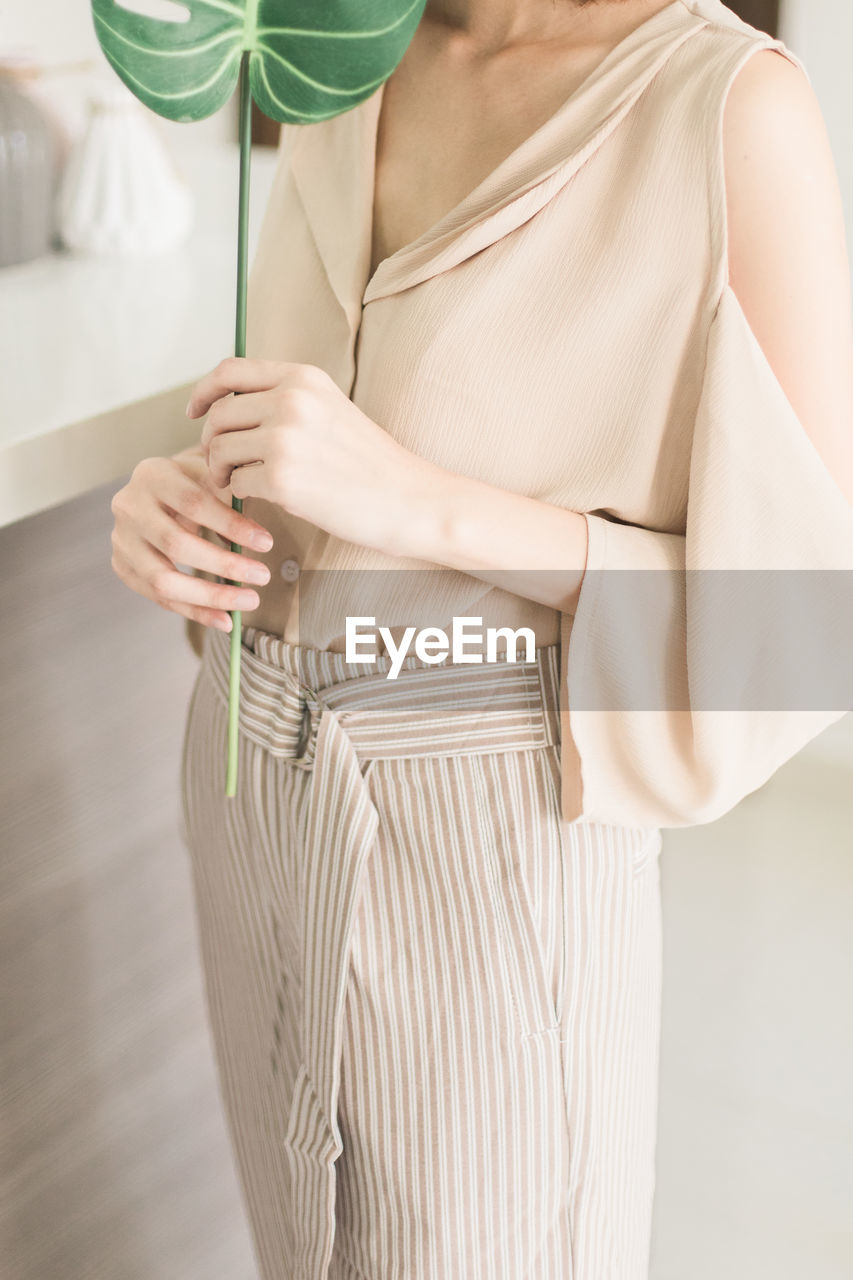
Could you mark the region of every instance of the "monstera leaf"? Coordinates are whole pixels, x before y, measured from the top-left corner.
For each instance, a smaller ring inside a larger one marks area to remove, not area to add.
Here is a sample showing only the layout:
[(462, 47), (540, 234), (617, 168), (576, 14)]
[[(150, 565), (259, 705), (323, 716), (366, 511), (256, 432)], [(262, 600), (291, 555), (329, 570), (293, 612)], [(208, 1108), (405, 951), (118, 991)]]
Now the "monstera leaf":
[(175, 121), (196, 121), (211, 115), (228, 101), (237, 83), (243, 55), (248, 54), (250, 92), (261, 111), (276, 121), (303, 124), (335, 116), (359, 104), (377, 89), (400, 62), (420, 19), (426, 0), (182, 0), (174, 9), (184, 22), (147, 16), (133, 10), (133, 0), (91, 0), (97, 38), (114, 69), (135, 96), (156, 113)]

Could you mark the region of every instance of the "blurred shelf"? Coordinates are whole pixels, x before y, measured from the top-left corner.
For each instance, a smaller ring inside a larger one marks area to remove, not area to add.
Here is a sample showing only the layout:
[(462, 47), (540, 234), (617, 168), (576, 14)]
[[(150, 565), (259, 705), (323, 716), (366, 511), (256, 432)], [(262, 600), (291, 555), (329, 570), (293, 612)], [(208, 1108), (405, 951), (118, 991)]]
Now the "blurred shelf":
[[(141, 457), (169, 449), (174, 452), (198, 437), (199, 425), (185, 420), (183, 390), (233, 349), (239, 152), (237, 144), (206, 143), (200, 147), (194, 138), (193, 145), (170, 147), (178, 169), (194, 191), (196, 224), (187, 243), (167, 254), (142, 258), (95, 258), (59, 251), (30, 263), (0, 270), (0, 345), (5, 408), (0, 426), (0, 526), (57, 504), (128, 472)], [(253, 149), (250, 248), (253, 252), (275, 169), (277, 153), (266, 146)]]

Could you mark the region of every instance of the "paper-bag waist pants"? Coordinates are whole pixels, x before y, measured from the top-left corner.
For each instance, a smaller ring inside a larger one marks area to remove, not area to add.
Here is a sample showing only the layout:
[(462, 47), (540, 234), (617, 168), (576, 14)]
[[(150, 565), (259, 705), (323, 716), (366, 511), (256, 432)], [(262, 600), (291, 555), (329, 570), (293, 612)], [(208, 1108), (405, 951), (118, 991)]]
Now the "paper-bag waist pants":
[(646, 1280), (654, 1180), (660, 989), (659, 830), (564, 823), (559, 816), (558, 646), (542, 647), (533, 662), (428, 665), (411, 656), (395, 681), (387, 680), (388, 658), (370, 667), (245, 626), (242, 635), (238, 795), (224, 796), (230, 636), (208, 627), (184, 736), (182, 765), (183, 835), (190, 855), (207, 1000), (221, 1089), (261, 1280)]

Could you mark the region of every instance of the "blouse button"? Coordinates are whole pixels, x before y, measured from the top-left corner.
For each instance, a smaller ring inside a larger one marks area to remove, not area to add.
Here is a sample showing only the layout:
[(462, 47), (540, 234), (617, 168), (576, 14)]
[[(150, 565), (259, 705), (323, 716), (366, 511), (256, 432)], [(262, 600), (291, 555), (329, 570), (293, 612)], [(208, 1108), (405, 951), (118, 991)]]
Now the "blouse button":
[(295, 582), (300, 574), (300, 567), (298, 563), (295, 559), (290, 558), (283, 561), (280, 566), (280, 573), (283, 579), (288, 582)]

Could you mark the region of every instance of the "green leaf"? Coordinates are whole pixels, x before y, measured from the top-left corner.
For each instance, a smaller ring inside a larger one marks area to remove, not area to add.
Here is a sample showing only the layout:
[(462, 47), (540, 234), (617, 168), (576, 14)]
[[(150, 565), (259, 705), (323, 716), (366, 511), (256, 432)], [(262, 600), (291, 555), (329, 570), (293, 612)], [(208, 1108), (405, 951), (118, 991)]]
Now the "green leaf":
[(157, 114), (178, 121), (197, 121), (214, 113), (228, 101), (237, 83), (242, 53), (249, 51), (251, 93), (260, 110), (277, 121), (304, 125), (349, 111), (372, 94), (391, 74), (401, 60), (421, 18), (426, 0), (181, 0), (180, 8), (190, 13), (188, 22), (144, 16), (113, 0), (91, 0), (96, 35), (110, 64), (134, 95)]

